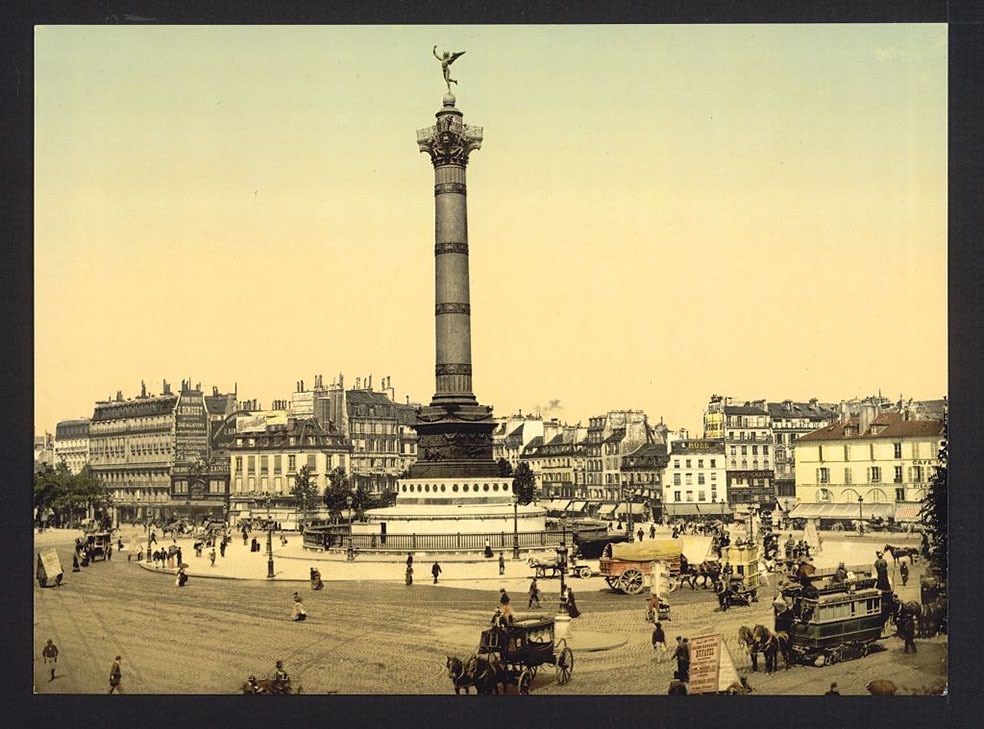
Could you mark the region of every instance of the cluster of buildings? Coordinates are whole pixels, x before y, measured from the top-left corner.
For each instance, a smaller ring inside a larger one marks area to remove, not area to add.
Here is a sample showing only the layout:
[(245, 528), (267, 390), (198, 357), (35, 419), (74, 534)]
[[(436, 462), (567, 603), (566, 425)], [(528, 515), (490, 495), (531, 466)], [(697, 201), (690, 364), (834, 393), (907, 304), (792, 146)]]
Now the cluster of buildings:
[[(613, 519), (725, 516), (748, 504), (771, 510), (776, 503), (795, 515), (849, 518), (856, 515), (892, 517), (923, 499), (937, 459), (946, 401), (891, 401), (880, 396), (829, 403), (736, 399), (712, 394), (704, 411), (701, 438), (650, 420), (642, 410), (613, 410), (576, 425), (520, 413), (496, 418), (492, 458), (507, 461), (513, 469), (525, 462), (533, 472), (538, 500), (548, 511)], [(290, 524), (297, 506), (291, 494), (298, 471), (306, 466), (320, 494), (329, 486), (332, 472), (342, 468), (353, 484), (378, 497), (396, 494), (398, 481), (417, 460), (417, 403), (397, 402), (389, 376), (375, 389), (371, 377), (359, 377), (351, 388), (340, 374), (328, 385), (317, 375), (311, 388), (299, 381), (289, 399), (273, 401), (269, 408), (213, 387), (210, 393), (185, 379), (176, 393), (165, 380), (159, 393), (150, 393), (142, 382), (139, 396), (124, 399), (122, 392), (95, 404), (92, 418), (60, 421), (54, 433), (35, 438), (35, 462), (64, 463), (75, 473), (88, 464), (106, 486), (113, 521), (141, 521), (148, 518), (276, 516)]]

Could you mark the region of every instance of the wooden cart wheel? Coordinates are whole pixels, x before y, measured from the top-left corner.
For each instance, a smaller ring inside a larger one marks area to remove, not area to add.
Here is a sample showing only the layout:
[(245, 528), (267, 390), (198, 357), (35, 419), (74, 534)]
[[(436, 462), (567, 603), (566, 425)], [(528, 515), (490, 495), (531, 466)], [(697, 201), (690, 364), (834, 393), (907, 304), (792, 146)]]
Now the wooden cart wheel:
[(644, 582), (643, 576), (641, 571), (634, 568), (630, 568), (624, 572), (620, 581), (620, 588), (625, 592), (629, 594), (638, 594), (643, 590)]
[(606, 582), (610, 588), (616, 591), (620, 591), (619, 583), (621, 578), (615, 577), (606, 576), (605, 579)]
[(528, 668), (524, 668), (519, 677), (517, 684), (518, 690), (521, 695), (528, 695), (530, 692), (530, 688), (533, 677), (532, 673)]
[(590, 568), (586, 566), (581, 566), (577, 568), (577, 576), (584, 579), (590, 578), (592, 573)]
[(573, 653), (569, 647), (565, 646), (560, 653), (557, 662), (557, 682), (561, 685), (567, 684), (570, 680), (574, 662)]

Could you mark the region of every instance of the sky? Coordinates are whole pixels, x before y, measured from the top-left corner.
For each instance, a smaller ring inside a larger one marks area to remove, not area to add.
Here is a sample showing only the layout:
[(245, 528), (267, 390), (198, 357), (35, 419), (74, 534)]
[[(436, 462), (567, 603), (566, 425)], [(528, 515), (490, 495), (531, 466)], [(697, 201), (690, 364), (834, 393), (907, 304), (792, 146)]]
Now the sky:
[(399, 400), (427, 402), (434, 391), (433, 168), (416, 146), (416, 129), (431, 126), (446, 89), (431, 48), (467, 51), (451, 68), (465, 123), (485, 127), (482, 149), (472, 153), (467, 169), (474, 393), (498, 415), (537, 410), (575, 423), (611, 409), (643, 408), (651, 419), (698, 432), (711, 393), (746, 399), (834, 401), (874, 393), (928, 399), (946, 394), (947, 26), (885, 25), (571, 26), (39, 26), (35, 37), (35, 428), (42, 433), (63, 419), (91, 416), (95, 400), (139, 394), (141, 379), (154, 393), (185, 378), (270, 405), (302, 380), (391, 376)]

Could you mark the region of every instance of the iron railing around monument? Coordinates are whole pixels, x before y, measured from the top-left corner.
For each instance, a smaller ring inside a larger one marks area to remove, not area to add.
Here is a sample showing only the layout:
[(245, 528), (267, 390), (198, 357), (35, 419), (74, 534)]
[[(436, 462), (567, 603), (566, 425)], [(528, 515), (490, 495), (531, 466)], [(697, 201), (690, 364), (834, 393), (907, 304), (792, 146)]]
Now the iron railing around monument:
[[(383, 536), (376, 534), (360, 534), (350, 535), (346, 526), (315, 527), (304, 531), (304, 548), (320, 550), (348, 548), (349, 544), (356, 550), (397, 551), (481, 551), (488, 544), (493, 551), (508, 551), (513, 547), (514, 533), (508, 532), (434, 534), (390, 534)], [(518, 545), (522, 549), (554, 548), (564, 537), (570, 545), (574, 532), (570, 530), (551, 529), (551, 530), (518, 533)], [(575, 531), (582, 539), (600, 539), (607, 535), (607, 529), (603, 526), (579, 528)]]

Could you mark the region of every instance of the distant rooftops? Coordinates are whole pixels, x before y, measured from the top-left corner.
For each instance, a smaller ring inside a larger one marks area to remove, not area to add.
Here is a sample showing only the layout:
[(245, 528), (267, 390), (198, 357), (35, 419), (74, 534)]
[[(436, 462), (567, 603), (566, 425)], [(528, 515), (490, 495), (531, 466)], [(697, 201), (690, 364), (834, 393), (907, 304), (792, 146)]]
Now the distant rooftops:
[(943, 435), (943, 421), (936, 419), (908, 419), (901, 413), (891, 411), (882, 413), (872, 421), (868, 427), (862, 430), (860, 418), (854, 417), (838, 422), (804, 435), (798, 439), (796, 443), (857, 439), (883, 439), (913, 437), (938, 437)]

